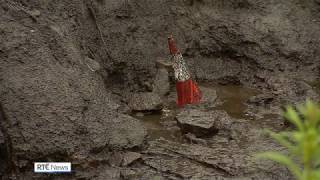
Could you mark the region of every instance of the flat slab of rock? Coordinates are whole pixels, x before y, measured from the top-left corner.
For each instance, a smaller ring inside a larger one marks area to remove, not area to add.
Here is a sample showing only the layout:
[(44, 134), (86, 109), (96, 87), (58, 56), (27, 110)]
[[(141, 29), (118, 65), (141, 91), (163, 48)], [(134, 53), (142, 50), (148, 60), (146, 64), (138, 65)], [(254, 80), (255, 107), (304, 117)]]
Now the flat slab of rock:
[(132, 110), (137, 111), (148, 111), (157, 110), (161, 110), (163, 106), (163, 102), (158, 94), (154, 93), (150, 93), (148, 92), (146, 93), (138, 93), (133, 95), (129, 100), (129, 106)]
[(184, 133), (192, 133), (199, 137), (208, 135), (215, 134), (221, 129), (230, 129), (231, 123), (232, 122), (230, 117), (223, 111), (210, 111), (208, 112), (196, 109), (185, 109), (176, 116), (176, 118), (178, 125)]
[(131, 164), (135, 161), (141, 158), (141, 154), (140, 153), (132, 152), (128, 152), (123, 155), (122, 166), (127, 166)]
[(202, 97), (200, 103), (210, 104), (211, 105), (215, 104), (216, 98), (217, 100), (217, 94), (215, 89), (213, 88), (211, 88), (200, 86), (200, 89), (202, 93)]
[(163, 68), (161, 68), (157, 70), (157, 73), (155, 78), (153, 87), (153, 91), (161, 96), (163, 96), (169, 93), (170, 89), (169, 73), (168, 73), (167, 69)]

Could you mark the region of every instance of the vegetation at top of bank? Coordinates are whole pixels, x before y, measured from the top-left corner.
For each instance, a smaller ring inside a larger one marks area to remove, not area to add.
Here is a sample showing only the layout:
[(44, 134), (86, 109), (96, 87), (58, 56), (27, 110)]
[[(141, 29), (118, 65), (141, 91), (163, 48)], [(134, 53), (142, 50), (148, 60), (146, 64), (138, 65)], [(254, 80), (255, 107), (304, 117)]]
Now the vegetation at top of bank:
[(297, 107), (297, 110), (291, 106), (287, 107), (286, 111), (283, 113), (283, 117), (295, 126), (295, 128), (288, 131), (284, 131), (277, 133), (270, 131), (268, 131), (271, 137), (288, 150), (288, 154), (284, 154), (279, 152), (266, 152), (258, 154), (257, 157), (269, 159), (279, 163), (285, 165), (295, 177), (299, 180), (320, 180), (320, 108), (319, 104), (317, 104), (307, 99), (306, 103)]

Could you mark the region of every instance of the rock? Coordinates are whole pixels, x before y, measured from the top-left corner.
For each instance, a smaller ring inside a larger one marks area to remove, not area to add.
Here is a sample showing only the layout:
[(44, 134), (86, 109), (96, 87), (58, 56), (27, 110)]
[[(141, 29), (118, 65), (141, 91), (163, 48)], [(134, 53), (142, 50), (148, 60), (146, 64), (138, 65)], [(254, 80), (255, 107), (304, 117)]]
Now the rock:
[(200, 86), (200, 90), (202, 94), (202, 97), (200, 103), (203, 103), (207, 105), (214, 106), (215, 102), (216, 104), (217, 94), (215, 89), (206, 87)]
[(120, 180), (121, 178), (120, 169), (114, 168), (108, 167), (110, 168), (103, 168), (103, 169), (101, 168), (97, 175), (93, 178), (90, 179), (97, 180)]
[(280, 101), (281, 104), (286, 105), (290, 104), (293, 105), (297, 105), (302, 103), (308, 98), (312, 100), (317, 101), (318, 97), (319, 97), (317, 93), (315, 91), (312, 86), (301, 80), (297, 79), (291, 79), (287, 77), (279, 75), (278, 76), (274, 76), (270, 77), (267, 81), (268, 88), (271, 89), (272, 94), (279, 97)]
[(133, 170), (128, 169), (124, 169), (120, 171), (121, 178), (125, 180), (128, 180), (135, 179), (137, 175), (137, 172)]
[(122, 166), (127, 166), (134, 162), (135, 161), (141, 158), (141, 154), (140, 153), (132, 152), (128, 152), (124, 154), (123, 155)]
[(109, 137), (108, 146), (111, 148), (118, 149), (122, 149), (138, 147), (143, 144), (144, 141), (147, 134), (147, 132), (143, 125), (136, 119), (126, 115), (118, 115), (118, 117), (114, 119), (114, 123), (109, 126), (109, 131), (104, 133)]
[(204, 139), (198, 138), (193, 134), (192, 133), (188, 133), (183, 136), (192, 144), (194, 143), (197, 144), (207, 145), (207, 143)]
[[(40, 30), (33, 33), (31, 45), (27, 36), (17, 36), (10, 33), (1, 36), (0, 48), (0, 55), (4, 50), (12, 53), (8, 59), (4, 61), (0, 57), (0, 98), (1, 106), (5, 115), (5, 121), (1, 120), (0, 127), (5, 131), (9, 141), (11, 150), (12, 165), (18, 168), (25, 163), (19, 163), (27, 161), (29, 165), (40, 157), (44, 160), (55, 160), (57, 156), (67, 160), (73, 154), (83, 150), (87, 154), (100, 152), (104, 149), (122, 149), (140, 146), (144, 139), (146, 132), (140, 121), (129, 116), (117, 112), (118, 104), (108, 89), (102, 76), (88, 69), (83, 62), (81, 49), (70, 35), (66, 33), (64, 39), (48, 27), (45, 31)], [(22, 26), (18, 20), (11, 25), (17, 29), (17, 34), (24, 34), (31, 29), (27, 26)], [(47, 37), (53, 41), (46, 41)], [(75, 33), (80, 31), (75, 28)], [(2, 37), (9, 38), (5, 41)], [(11, 37), (16, 40), (11, 42)]]
[(38, 17), (42, 14), (41, 13), (39, 10), (35, 9), (33, 10), (27, 12), (29, 12), (31, 16)]
[(161, 96), (163, 96), (169, 93), (170, 89), (169, 75), (167, 70), (164, 68), (159, 68), (157, 71), (157, 73), (154, 82), (153, 92), (159, 94)]
[(176, 119), (179, 127), (181, 128), (182, 132), (186, 133), (189, 132), (194, 134), (198, 137), (215, 134), (220, 130), (225, 129), (229, 129), (232, 121), (230, 117), (223, 111), (212, 111), (206, 112), (201, 110), (193, 109), (185, 109), (176, 116)]
[(161, 99), (158, 94), (152, 93), (136, 93), (138, 94), (133, 94), (131, 98), (129, 100), (129, 106), (132, 110), (137, 111), (148, 111), (157, 110), (161, 110), (163, 106), (163, 103)]
[[(226, 145), (224, 144), (215, 144), (211, 147), (205, 147), (198, 144), (182, 144), (161, 139), (163, 140), (150, 141), (150, 145), (144, 153), (143, 160), (145, 163), (161, 172), (167, 172), (177, 174), (184, 179), (212, 179), (212, 177), (220, 177), (224, 179), (223, 177), (235, 177), (233, 180), (240, 179), (254, 179), (250, 177), (261, 177), (256, 179), (278, 179), (276, 177), (287, 180), (292, 179), (286, 168), (278, 165), (274, 162), (270, 161), (255, 161), (252, 157), (253, 150), (251, 149), (240, 148), (231, 144)], [(154, 156), (150, 156), (151, 153)], [(200, 178), (202, 177), (208, 177), (206, 178)]]
[(250, 100), (247, 101), (247, 103), (257, 105), (267, 105), (271, 103), (274, 99), (274, 96), (270, 93), (263, 93), (265, 94), (260, 94), (252, 97), (248, 99)]
[(144, 117), (144, 114), (142, 112), (138, 112), (134, 115), (137, 117)]
[(121, 166), (122, 160), (123, 162), (123, 154), (120, 152), (116, 152), (118, 151), (114, 152), (113, 152), (108, 160), (108, 164), (113, 167), (117, 167)]
[(90, 70), (94, 72), (95, 71), (99, 71), (101, 68), (100, 64), (96, 61), (95, 60), (88, 57), (85, 57), (85, 64), (87, 65)]

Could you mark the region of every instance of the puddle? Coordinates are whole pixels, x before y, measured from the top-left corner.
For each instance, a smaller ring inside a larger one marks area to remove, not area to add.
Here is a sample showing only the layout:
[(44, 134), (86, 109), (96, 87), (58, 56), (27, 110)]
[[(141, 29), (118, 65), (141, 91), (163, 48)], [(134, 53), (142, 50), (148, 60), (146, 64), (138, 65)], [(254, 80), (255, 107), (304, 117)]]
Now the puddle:
[(242, 119), (240, 118), (249, 119), (253, 119), (253, 117), (246, 113), (247, 108), (248, 108), (246, 104), (245, 103), (249, 98), (258, 94), (260, 92), (254, 89), (248, 88), (242, 86), (230, 85), (224, 86), (220, 85), (217, 85), (210, 88), (214, 88), (217, 92), (218, 99), (219, 98), (222, 102), (223, 103), (215, 108), (215, 109), (222, 110), (226, 111), (230, 116), (235, 118)]
[[(171, 110), (165, 110), (161, 112), (149, 113), (143, 115), (145, 116), (140, 116), (134, 115), (134, 117), (141, 120), (147, 130), (148, 134), (148, 138), (151, 140), (162, 138), (172, 141), (179, 142), (183, 142), (184, 140), (181, 132), (179, 128), (177, 127), (176, 122), (174, 118), (174, 114), (171, 113), (176, 110), (169, 111)], [(167, 112), (170, 111), (169, 113)]]
[[(148, 132), (148, 138), (151, 140), (162, 138), (172, 141), (179, 142), (185, 141), (182, 134), (177, 126), (175, 119), (176, 112), (175, 103), (170, 101), (169, 109), (165, 109), (161, 112), (149, 113), (144, 113), (143, 115), (139, 113), (132, 115), (136, 118), (141, 120), (146, 128)], [(225, 110), (231, 117), (238, 118), (249, 119), (254, 118), (245, 112), (248, 108), (245, 102), (251, 97), (258, 94), (257, 90), (252, 89), (241, 86), (231, 85), (224, 86), (220, 85), (215, 85), (201, 84), (201, 86), (208, 88), (212, 88), (216, 90), (218, 98), (222, 103), (213, 109)]]

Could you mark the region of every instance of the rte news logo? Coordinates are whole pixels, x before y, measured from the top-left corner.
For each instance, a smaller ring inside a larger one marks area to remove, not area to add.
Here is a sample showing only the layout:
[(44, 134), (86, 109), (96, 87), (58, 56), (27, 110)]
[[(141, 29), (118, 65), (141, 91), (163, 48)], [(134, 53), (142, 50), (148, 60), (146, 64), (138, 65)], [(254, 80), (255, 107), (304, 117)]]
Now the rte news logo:
[(69, 162), (35, 162), (34, 165), (34, 172), (37, 173), (70, 173), (71, 171), (71, 163)]

